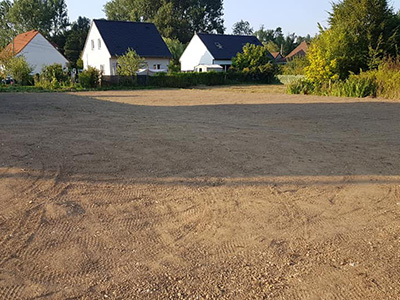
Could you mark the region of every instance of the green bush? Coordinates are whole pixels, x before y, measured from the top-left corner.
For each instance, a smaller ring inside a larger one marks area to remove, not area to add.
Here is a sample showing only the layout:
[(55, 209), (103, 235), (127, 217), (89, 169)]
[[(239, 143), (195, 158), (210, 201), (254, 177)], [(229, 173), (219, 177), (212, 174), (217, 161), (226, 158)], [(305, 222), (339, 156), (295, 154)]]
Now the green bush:
[(169, 74), (163, 73), (159, 73), (154, 76), (149, 77), (148, 84), (154, 86), (162, 87), (181, 88), (186, 88), (199, 85), (205, 85), (209, 86), (216, 85), (221, 85), (225, 84), (225, 73), (220, 72), (196, 73), (192, 72), (190, 73), (173, 73)]
[(52, 64), (54, 65), (44, 66), (42, 69), (40, 76), (40, 80), (43, 80), (51, 82), (55, 80), (56, 81), (61, 84), (70, 81), (70, 78), (67, 71), (64, 70), (61, 64)]
[(267, 63), (267, 64), (256, 67), (248, 67), (241, 70), (234, 68), (229, 69), (227, 73), (227, 80), (238, 83), (254, 82), (261, 83), (272, 83), (278, 80), (277, 79), (276, 76), (278, 72), (278, 66), (271, 63)]
[(309, 62), (307, 57), (295, 57), (287, 62), (286, 64), (281, 67), (281, 68), (282, 75), (305, 75), (305, 68), (309, 66)]
[(299, 79), (301, 80), (294, 81), (287, 85), (287, 92), (290, 94), (301, 94), (305, 95), (312, 94), (316, 92), (316, 88), (314, 84), (311, 82), (305, 79)]
[(79, 74), (79, 81), (83, 88), (94, 88), (98, 87), (99, 83), (100, 75), (100, 71), (97, 69), (93, 67), (89, 66), (88, 69)]
[(16, 82), (17, 83), (21, 85), (32, 85), (33, 83), (33, 77), (30, 75), (33, 69), (27, 62), (24, 56), (15, 56), (8, 60), (5, 66), (5, 72), (7, 75), (11, 75)]
[(68, 72), (64, 70), (61, 64), (52, 64), (54, 65), (44, 66), (40, 74), (40, 75), (35, 76), (35, 86), (41, 88), (48, 90), (56, 90), (61, 88), (72, 87), (73, 85), (70, 79)]
[(329, 93), (330, 95), (342, 97), (351, 97), (362, 98), (370, 96), (376, 97), (378, 89), (378, 84), (374, 72), (369, 72), (365, 73), (361, 73), (360, 75), (356, 75), (352, 74), (349, 78), (344, 81), (339, 81), (333, 84), (330, 92)]
[(378, 70), (374, 71), (375, 76), (378, 87), (377, 96), (392, 99), (400, 99), (400, 57), (395, 60), (389, 59), (382, 62), (379, 67)]

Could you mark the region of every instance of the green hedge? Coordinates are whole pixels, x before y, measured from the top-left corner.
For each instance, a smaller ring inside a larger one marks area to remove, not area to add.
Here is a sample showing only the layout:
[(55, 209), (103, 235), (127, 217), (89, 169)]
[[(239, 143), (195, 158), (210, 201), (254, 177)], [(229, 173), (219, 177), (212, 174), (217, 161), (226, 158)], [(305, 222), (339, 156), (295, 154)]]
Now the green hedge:
[(186, 88), (194, 86), (203, 85), (209, 86), (230, 84), (239, 83), (272, 83), (276, 81), (276, 76), (269, 70), (265, 72), (257, 71), (247, 71), (239, 72), (241, 71), (221, 72), (195, 73), (194, 72), (186, 73), (170, 73), (172, 74), (160, 73), (148, 78), (148, 85), (152, 86), (178, 88)]
[(147, 84), (151, 86), (163, 87), (178, 88), (186, 88), (199, 85), (205, 85), (209, 86), (216, 85), (224, 85), (226, 82), (225, 73), (221, 72), (211, 72), (207, 73), (173, 73), (169, 74), (163, 73), (156, 74), (155, 76), (149, 76)]

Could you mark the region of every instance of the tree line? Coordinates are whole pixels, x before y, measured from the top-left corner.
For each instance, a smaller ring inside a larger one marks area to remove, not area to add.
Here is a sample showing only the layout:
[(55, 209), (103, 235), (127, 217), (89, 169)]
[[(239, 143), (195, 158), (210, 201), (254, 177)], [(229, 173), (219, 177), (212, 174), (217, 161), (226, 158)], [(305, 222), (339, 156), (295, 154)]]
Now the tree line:
[[(154, 22), (169, 46), (173, 55), (173, 67), (177, 69), (179, 57), (192, 37), (194, 32), (213, 33), (221, 34), (225, 32), (223, 16), (223, 0), (109, 0), (104, 7), (104, 11), (108, 20), (132, 21), (141, 22)], [(0, 49), (9, 44), (16, 35), (34, 29), (39, 31), (52, 42), (57, 45), (59, 50), (70, 62), (72, 67), (82, 67), (79, 58), (82, 50), (90, 27), (90, 20), (82, 16), (73, 22), (69, 21), (67, 6), (65, 0), (0, 0)], [(256, 35), (263, 43), (267, 44), (269, 50), (273, 52), (282, 49), (285, 55), (295, 48), (304, 38), (291, 34), (284, 36), (280, 27), (275, 30), (267, 30), (262, 26), (258, 31), (240, 29), (240, 25), (246, 22), (242, 21), (236, 24), (233, 29), (233, 34), (243, 34)]]
[(310, 45), (307, 57), (307, 65), (304, 69), (305, 79), (295, 83), (288, 88), (293, 93), (317, 94), (358, 97), (377, 96), (392, 98), (400, 98), (400, 12), (396, 13), (394, 9), (387, 0), (344, 0), (332, 4), (332, 10), (329, 14), (328, 26), (324, 28), (320, 26), (320, 32)]
[(281, 27), (277, 27), (275, 30), (271, 29), (266, 29), (264, 25), (260, 26), (259, 30), (256, 31), (253, 29), (248, 21), (241, 20), (235, 23), (232, 28), (232, 33), (236, 35), (255, 35), (266, 47), (270, 52), (281, 52), (282, 55), (286, 56), (296, 48), (301, 42), (305, 41), (308, 43), (310, 43), (312, 39), (309, 33), (306, 37), (299, 36), (294, 33), (290, 33), (285, 36)]
[(37, 30), (52, 42), (58, 46), (58, 50), (68, 59), (72, 67), (77, 67), (79, 64), (79, 58), (85, 42), (90, 26), (90, 20), (85, 17), (80, 17), (74, 22), (69, 22), (67, 7), (65, 0), (15, 0), (12, 2), (9, 0), (1, 0), (0, 5), (0, 48), (3, 48), (12, 42), (13, 38), (17, 35), (32, 30)]

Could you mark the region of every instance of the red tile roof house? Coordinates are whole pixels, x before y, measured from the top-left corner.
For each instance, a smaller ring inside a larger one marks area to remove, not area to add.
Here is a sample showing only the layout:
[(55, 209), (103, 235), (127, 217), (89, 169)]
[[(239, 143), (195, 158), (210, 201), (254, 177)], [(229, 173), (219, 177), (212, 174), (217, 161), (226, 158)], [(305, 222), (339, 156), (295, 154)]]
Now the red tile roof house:
[(275, 60), (277, 64), (285, 64), (286, 62), (286, 58), (280, 53), (282, 52), (271, 52), (271, 54)]
[(56, 49), (54, 45), (47, 40), (40, 32), (33, 30), (28, 32), (17, 35), (14, 39), (5, 49), (17, 56), (24, 56), (27, 62), (33, 69), (32, 74), (40, 73), (43, 67), (57, 63), (63, 65), (61, 66), (66, 67), (68, 60)]
[(308, 47), (308, 45), (304, 40), (302, 43), (289, 54), (286, 56), (286, 60), (288, 61), (296, 57), (305, 57), (307, 53), (309, 45)]

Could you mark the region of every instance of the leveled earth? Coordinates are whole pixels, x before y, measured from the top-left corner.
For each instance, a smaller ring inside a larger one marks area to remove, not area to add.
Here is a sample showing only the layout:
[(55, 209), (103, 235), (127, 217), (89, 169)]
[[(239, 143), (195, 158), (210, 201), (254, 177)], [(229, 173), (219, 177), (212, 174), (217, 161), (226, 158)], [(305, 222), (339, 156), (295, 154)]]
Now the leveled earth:
[(320, 97), (293, 96), (270, 93), (266, 87), (238, 87), (206, 90), (168, 90), (82, 93), (75, 94), (0, 94), (0, 299), (319, 299), (400, 299), (400, 102), (371, 99), (363, 100)]

